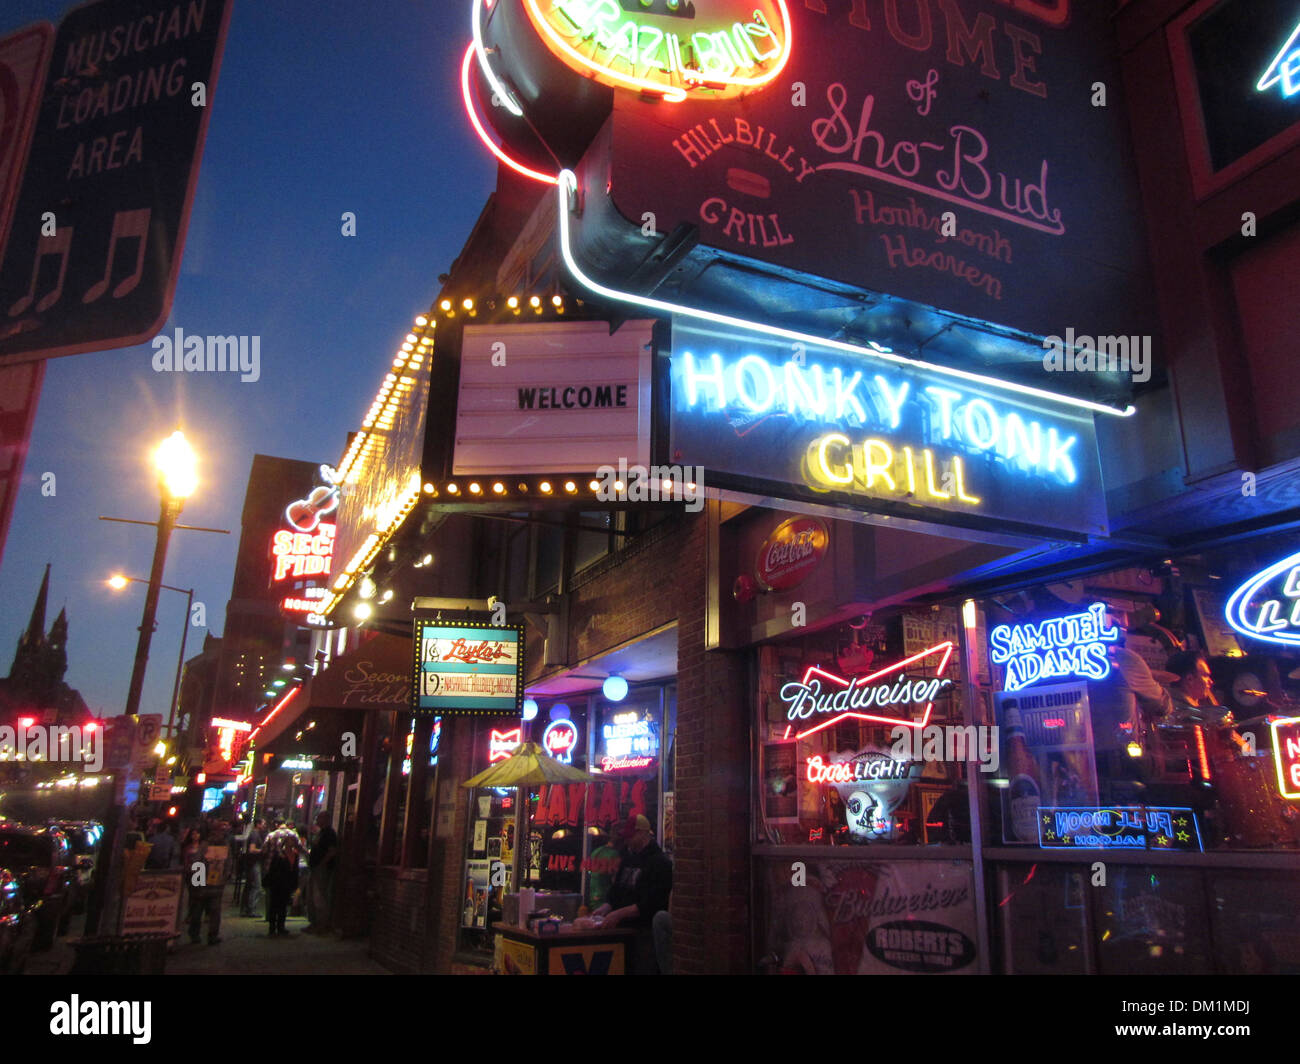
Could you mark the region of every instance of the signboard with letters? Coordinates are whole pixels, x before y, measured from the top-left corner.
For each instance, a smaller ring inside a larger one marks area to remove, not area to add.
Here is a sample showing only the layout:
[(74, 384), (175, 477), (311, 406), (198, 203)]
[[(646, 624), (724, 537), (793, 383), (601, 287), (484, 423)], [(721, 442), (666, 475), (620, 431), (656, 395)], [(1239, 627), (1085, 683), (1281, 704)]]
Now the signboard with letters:
[(627, 322), (611, 336), (607, 322), (570, 322), (527, 325), (466, 326), (462, 346), (453, 474), (589, 472), (623, 458), (631, 465), (648, 465), (650, 426), (650, 322)]
[[(769, 19), (770, 35), (707, 33), (691, 39), (708, 56), (728, 55), (727, 72), (742, 77), (759, 46), (768, 57), (758, 68), (781, 75), (733, 99), (722, 92), (688, 92), (681, 103), (626, 89), (614, 93), (610, 197), (620, 216), (641, 224), (649, 213), (659, 234), (690, 225), (714, 248), (1041, 336), (1062, 335), (1068, 325), (1082, 333), (1151, 334), (1154, 320), (1130, 295), (1147, 283), (1143, 237), (1127, 220), (1140, 214), (1108, 5), (1074, 0), (1048, 4), (999, 0), (896, 4), (809, 2), (788, 3), (792, 50), (784, 63), (779, 19)], [(526, 0), (543, 11), (574, 8), (574, 0)], [(718, 3), (695, 3), (699, 21), (718, 17)], [(598, 21), (611, 5), (577, 4)], [(638, 74), (663, 66), (644, 58), (632, 64)]]
[(0, 255), (3, 254), (9, 213), (23, 176), (23, 168), (35, 114), (39, 103), (53, 36), (53, 28), (47, 23), (39, 23), (12, 33), (0, 40)]
[(445, 622), (417, 620), (415, 624), (414, 711), (446, 716), (475, 715), (521, 716), (524, 688), (524, 630), (522, 625), (497, 626), (475, 622)]
[(1038, 812), (1040, 844), (1043, 848), (1168, 850), (1200, 853), (1203, 847), (1194, 811), (1189, 808), (1165, 808), (1150, 806), (1122, 807), (1043, 807)]
[(674, 321), (671, 366), (671, 452), (673, 461), (703, 465), (712, 486), (730, 487), (742, 477), (782, 498), (801, 498), (863, 510), (879, 503), (888, 512), (948, 524), (1006, 523), (1104, 535), (1107, 525), (1093, 416), (1075, 409), (902, 365), (876, 364), (829, 349), (791, 345), (756, 333), (700, 327), (679, 318)]
[(71, 9), (59, 26), (22, 184), (0, 266), (0, 363), (137, 344), (157, 334), (168, 316), (176, 282), (230, 11), (230, 0), (100, 0)]

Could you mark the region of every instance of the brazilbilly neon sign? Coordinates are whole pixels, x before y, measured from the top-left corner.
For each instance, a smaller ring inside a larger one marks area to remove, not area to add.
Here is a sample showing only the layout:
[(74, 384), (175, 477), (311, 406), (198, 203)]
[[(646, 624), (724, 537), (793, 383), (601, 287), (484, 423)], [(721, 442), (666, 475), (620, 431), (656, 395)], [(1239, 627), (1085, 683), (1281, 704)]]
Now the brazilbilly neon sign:
[(1283, 644), (1300, 645), (1300, 554), (1294, 554), (1257, 574), (1234, 591), (1225, 608), (1226, 619), (1235, 630), (1250, 638)]
[(1013, 626), (1000, 625), (989, 633), (990, 661), (1007, 668), (1005, 690), (1014, 691), (1044, 679), (1075, 675), (1094, 680), (1104, 679), (1111, 671), (1106, 646), (1119, 640), (1119, 629), (1105, 625), (1105, 603), (1094, 603), (1081, 613)]
[[(799, 731), (794, 737), (802, 738), (850, 718), (889, 724), (923, 728), (930, 718), (935, 697), (952, 686), (952, 680), (942, 676), (953, 652), (953, 642), (943, 642), (869, 675), (847, 679), (815, 666), (809, 666), (801, 680), (783, 685), (779, 695), (787, 707), (787, 718), (791, 723), (784, 738), (789, 738), (795, 722), (808, 722), (816, 715), (829, 715), (825, 720)], [(929, 657), (938, 657), (935, 677), (909, 679), (903, 675), (904, 668)], [(899, 707), (894, 714), (865, 712), (873, 707)], [(916, 711), (915, 707), (921, 707), (921, 719), (918, 723), (910, 719)], [(890, 676), (896, 676), (892, 681), (879, 682)]]
[(1256, 85), (1256, 91), (1266, 91), (1274, 85), (1278, 86), (1283, 97), (1290, 98), (1300, 93), (1300, 24), (1298, 24), (1281, 49), (1270, 63)]
[(712, 99), (734, 97), (766, 85), (779, 75), (790, 55), (790, 18), (785, 0), (745, 0), (744, 4), (719, 0), (640, 0), (641, 10), (617, 0), (524, 0), (531, 22), (548, 47), (564, 62), (589, 77), (613, 87), (660, 94), (668, 102), (681, 102), (690, 94), (707, 93)]

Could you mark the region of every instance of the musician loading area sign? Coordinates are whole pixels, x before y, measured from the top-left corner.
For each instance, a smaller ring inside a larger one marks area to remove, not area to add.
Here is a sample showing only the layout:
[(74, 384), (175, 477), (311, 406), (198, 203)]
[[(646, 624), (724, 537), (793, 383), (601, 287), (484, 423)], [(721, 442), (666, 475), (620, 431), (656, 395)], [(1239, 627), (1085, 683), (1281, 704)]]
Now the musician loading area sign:
[(1039, 844), (1044, 848), (1159, 850), (1202, 852), (1203, 847), (1194, 811), (1188, 808), (1169, 808), (1146, 806), (1129, 807), (1039, 807)]
[(417, 620), (415, 626), (414, 711), (446, 716), (469, 715), (521, 716), (524, 688), (524, 633), (522, 625), (499, 626), (473, 622), (449, 622)]
[(58, 28), (24, 176), (0, 264), (0, 364), (136, 344), (152, 337), (162, 328), (170, 309), (230, 11), (231, 0), (100, 0), (71, 9)]

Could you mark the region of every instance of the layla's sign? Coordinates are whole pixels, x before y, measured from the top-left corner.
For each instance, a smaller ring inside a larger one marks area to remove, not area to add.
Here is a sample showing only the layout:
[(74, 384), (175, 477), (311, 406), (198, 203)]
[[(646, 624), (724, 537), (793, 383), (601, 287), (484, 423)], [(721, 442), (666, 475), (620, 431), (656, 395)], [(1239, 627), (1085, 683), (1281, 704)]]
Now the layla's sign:
[[(780, 696), (787, 707), (787, 717), (790, 722), (785, 738), (798, 727), (794, 738), (801, 739), (850, 718), (873, 722), (923, 728), (929, 719), (935, 698), (952, 686), (952, 680), (942, 676), (953, 652), (953, 643), (944, 642), (869, 675), (847, 679), (811, 665), (800, 681), (787, 683), (781, 687)], [(934, 677), (907, 678), (903, 669), (927, 658), (935, 658)], [(920, 721), (912, 720), (919, 713)]]
[(610, 86), (659, 95), (672, 103), (699, 96), (716, 99), (738, 96), (770, 83), (780, 72), (790, 55), (790, 19), (785, 0), (608, 0), (524, 0), (531, 23), (553, 53), (578, 72)]
[(1138, 807), (1082, 808), (1042, 807), (1039, 811), (1039, 844), (1045, 848), (1165, 850), (1201, 852), (1203, 848), (1194, 811), (1187, 808)]
[(1015, 691), (1041, 680), (1072, 676), (1096, 680), (1104, 679), (1111, 672), (1106, 645), (1119, 639), (1119, 629), (1105, 624), (1106, 604), (1096, 603), (1081, 613), (1025, 624), (997, 626), (989, 633), (990, 661), (1006, 668), (1005, 691)]
[(415, 639), (414, 709), (444, 716), (485, 714), (521, 716), (524, 684), (524, 637), (522, 625), (498, 626), (469, 622), (446, 624), (422, 620), (416, 622)]
[(896, 504), (897, 510), (925, 510), (917, 518), (971, 524), (987, 519), (1082, 532), (1102, 532), (1106, 527), (1095, 433), (1091, 414), (1018, 394), (883, 361), (874, 363), (830, 349), (790, 344), (762, 334), (702, 328), (677, 318), (673, 324), (671, 450), (684, 461), (704, 464), (716, 481), (720, 473), (788, 486), (809, 499), (839, 498), (859, 509), (863, 498)]
[(1300, 554), (1294, 554), (1257, 574), (1234, 591), (1225, 608), (1226, 618), (1235, 630), (1246, 636), (1263, 641), (1300, 646)]
[(785, 591), (796, 587), (815, 569), (825, 555), (829, 544), (829, 533), (823, 521), (810, 517), (799, 517), (784, 522), (770, 534), (759, 549), (756, 566), (756, 575), (760, 585), (770, 591)]

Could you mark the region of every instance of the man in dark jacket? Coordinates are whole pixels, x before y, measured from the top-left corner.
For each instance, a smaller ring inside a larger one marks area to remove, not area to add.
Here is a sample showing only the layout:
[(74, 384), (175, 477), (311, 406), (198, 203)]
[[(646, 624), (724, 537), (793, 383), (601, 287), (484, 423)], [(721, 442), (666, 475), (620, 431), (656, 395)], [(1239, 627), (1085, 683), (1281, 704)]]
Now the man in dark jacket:
[(672, 886), (672, 863), (654, 840), (650, 823), (644, 815), (637, 815), (630, 818), (623, 832), (626, 850), (608, 893), (608, 904), (612, 910), (604, 918), (603, 927), (623, 926), (637, 929), (636, 969), (638, 974), (657, 974), (651, 929), (655, 914), (667, 910)]

